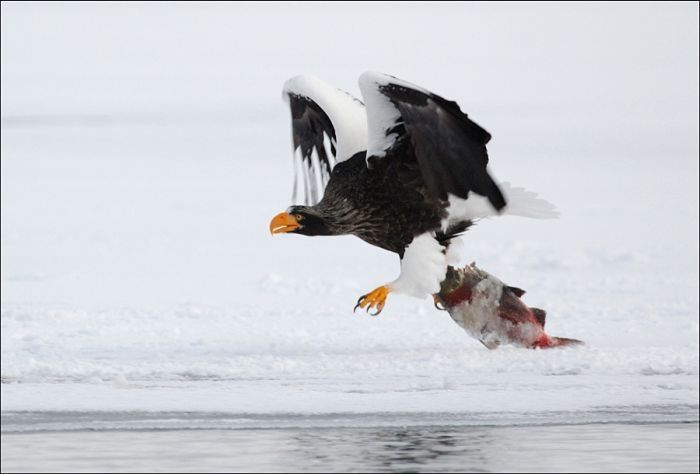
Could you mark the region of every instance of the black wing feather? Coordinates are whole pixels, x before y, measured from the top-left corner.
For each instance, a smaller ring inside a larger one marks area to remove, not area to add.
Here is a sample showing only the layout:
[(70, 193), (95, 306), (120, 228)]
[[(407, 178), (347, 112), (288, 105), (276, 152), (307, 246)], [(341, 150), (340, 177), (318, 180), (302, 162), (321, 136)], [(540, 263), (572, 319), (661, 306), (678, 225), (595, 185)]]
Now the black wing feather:
[[(289, 102), (292, 118), (292, 130), (294, 151), (300, 150), (303, 176), (305, 204), (314, 204), (320, 199), (317, 182), (319, 178), (322, 189), (330, 178), (330, 174), (336, 160), (334, 144), (336, 140), (335, 130), (330, 119), (320, 106), (307, 97), (289, 93)], [(296, 201), (297, 182), (299, 178), (295, 173), (295, 181), (293, 201)], [(325, 142), (325, 137), (329, 138), (331, 151), (329, 155)], [(313, 163), (315, 155), (317, 162)], [(317, 169), (320, 176), (316, 176)]]
[[(505, 207), (506, 202), (502, 193), (487, 171), (488, 156), (486, 145), (492, 137), (489, 133), (463, 113), (455, 102), (448, 101), (439, 96), (396, 84), (389, 83), (384, 85), (379, 85), (379, 91), (389, 98), (401, 115), (400, 121), (392, 131), (398, 134), (398, 145), (402, 148), (404, 159), (415, 159), (418, 165), (425, 185), (431, 194), (441, 199), (448, 199), (448, 192), (466, 200), (471, 191), (487, 197), (497, 211)], [(414, 153), (406, 155), (405, 140), (409, 140)]]

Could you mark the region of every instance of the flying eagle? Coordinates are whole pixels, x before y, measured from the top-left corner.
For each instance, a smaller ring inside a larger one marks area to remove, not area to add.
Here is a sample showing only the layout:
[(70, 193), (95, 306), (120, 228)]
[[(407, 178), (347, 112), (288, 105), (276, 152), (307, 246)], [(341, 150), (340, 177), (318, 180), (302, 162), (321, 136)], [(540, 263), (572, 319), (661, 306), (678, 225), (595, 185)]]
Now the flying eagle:
[(366, 72), (359, 77), (359, 84), (365, 103), (311, 76), (297, 76), (284, 83), (283, 95), (291, 108), (293, 146), (296, 158), (293, 203), (302, 191), (306, 205), (294, 205), (271, 219), (270, 230), (273, 234), (290, 233), (312, 236), (327, 235), (354, 235), (371, 244), (398, 254), (401, 260), (401, 273), (397, 279), (360, 297), (356, 306), (378, 314), (383, 309), (388, 294), (392, 292), (421, 297), (437, 293), (451, 259), (449, 248), (454, 238), (471, 226), (475, 219), (504, 213), (536, 217), (553, 217), (556, 213), (552, 205), (521, 188), (512, 188), (505, 183), (498, 185), (487, 171), (488, 156), (486, 146), (492, 135), (461, 111), (458, 105), (415, 85), (385, 74)]

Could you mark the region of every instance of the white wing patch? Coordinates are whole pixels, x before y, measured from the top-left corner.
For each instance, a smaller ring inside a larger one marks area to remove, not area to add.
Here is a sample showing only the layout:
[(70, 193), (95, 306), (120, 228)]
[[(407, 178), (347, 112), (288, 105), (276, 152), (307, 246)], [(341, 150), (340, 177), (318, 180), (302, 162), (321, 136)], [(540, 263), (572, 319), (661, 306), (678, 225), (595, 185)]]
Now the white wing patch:
[(393, 291), (398, 293), (421, 298), (439, 292), (441, 283), (445, 277), (448, 263), (444, 250), (431, 233), (425, 233), (415, 237), (406, 249), (401, 264), (401, 274), (395, 281), (389, 284)]
[(359, 85), (367, 107), (367, 118), (369, 129), (367, 151), (367, 156), (384, 157), (387, 150), (391, 148), (397, 136), (395, 133), (387, 133), (401, 118), (400, 113), (388, 98), (379, 91), (379, 87), (390, 83), (416, 90), (429, 94), (426, 90), (408, 82), (378, 72), (368, 71), (359, 76)]
[(288, 100), (288, 94), (292, 94), (307, 97), (316, 103), (327, 114), (333, 125), (336, 135), (336, 162), (345, 161), (357, 153), (367, 149), (367, 118), (364, 104), (346, 92), (332, 86), (315, 77), (306, 75), (301, 75), (292, 78), (285, 82), (283, 89), (283, 99)]

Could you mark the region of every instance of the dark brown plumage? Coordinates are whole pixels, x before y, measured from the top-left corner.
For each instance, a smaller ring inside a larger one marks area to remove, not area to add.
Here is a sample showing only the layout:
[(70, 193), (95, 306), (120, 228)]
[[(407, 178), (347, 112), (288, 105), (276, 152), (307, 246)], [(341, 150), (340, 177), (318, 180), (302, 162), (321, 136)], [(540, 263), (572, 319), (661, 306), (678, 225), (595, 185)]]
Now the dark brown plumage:
[(403, 256), (404, 251), (416, 235), (431, 231), (438, 231), (443, 242), (447, 243), (450, 237), (464, 230), (470, 225), (470, 221), (463, 221), (454, 225), (446, 232), (440, 232), (441, 221), (446, 215), (447, 201), (435, 198), (426, 190), (417, 167), (398, 159), (381, 160), (371, 170), (365, 165), (365, 153), (358, 153), (348, 160), (337, 164), (331, 174), (323, 197), (319, 203), (313, 206), (292, 206), (288, 213), (314, 216), (326, 223), (321, 235), (354, 235), (371, 244)]

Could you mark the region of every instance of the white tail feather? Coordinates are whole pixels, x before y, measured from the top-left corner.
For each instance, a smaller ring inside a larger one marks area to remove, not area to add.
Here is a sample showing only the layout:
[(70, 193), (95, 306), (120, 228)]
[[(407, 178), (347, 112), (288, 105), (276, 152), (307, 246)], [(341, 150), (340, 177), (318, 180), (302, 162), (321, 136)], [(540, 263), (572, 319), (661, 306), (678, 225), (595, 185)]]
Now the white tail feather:
[[(501, 211), (500, 215), (511, 215), (541, 219), (550, 219), (557, 218), (559, 214), (554, 205), (540, 197), (535, 193), (520, 187), (512, 187), (508, 182), (498, 184), (503, 194), (507, 203), (506, 207)], [(443, 222), (445, 228), (452, 221), (467, 219), (476, 219), (499, 215), (499, 213), (495, 210), (486, 197), (471, 193), (468, 199), (464, 200), (451, 195), (449, 199), (448, 218)]]
[(502, 183), (500, 187), (506, 199), (507, 204), (502, 213), (504, 214), (541, 219), (553, 219), (558, 218), (560, 214), (552, 203), (542, 198), (538, 197), (538, 194), (520, 187), (511, 187), (509, 183)]

